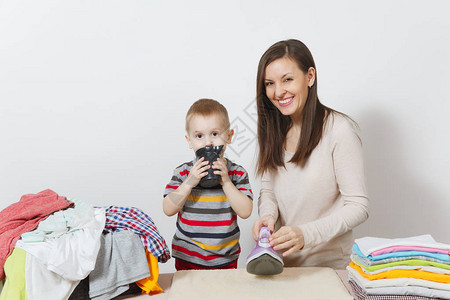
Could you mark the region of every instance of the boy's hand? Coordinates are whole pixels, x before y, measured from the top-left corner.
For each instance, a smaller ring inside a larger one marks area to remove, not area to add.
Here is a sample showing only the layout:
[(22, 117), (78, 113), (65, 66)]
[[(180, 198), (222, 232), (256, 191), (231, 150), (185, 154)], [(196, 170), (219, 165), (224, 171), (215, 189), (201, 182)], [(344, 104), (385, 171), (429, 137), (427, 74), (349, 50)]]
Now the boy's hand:
[(207, 170), (211, 167), (210, 166), (208, 161), (204, 161), (204, 158), (202, 157), (193, 165), (187, 178), (184, 182), (184, 183), (192, 188), (198, 185), (198, 184), (203, 177), (204, 177), (208, 174)]
[(212, 168), (215, 169), (214, 174), (222, 176), (221, 177), (221, 185), (223, 185), (226, 183), (231, 182), (231, 180), (228, 174), (228, 171), (226, 161), (222, 158), (218, 158), (217, 160), (213, 162)]

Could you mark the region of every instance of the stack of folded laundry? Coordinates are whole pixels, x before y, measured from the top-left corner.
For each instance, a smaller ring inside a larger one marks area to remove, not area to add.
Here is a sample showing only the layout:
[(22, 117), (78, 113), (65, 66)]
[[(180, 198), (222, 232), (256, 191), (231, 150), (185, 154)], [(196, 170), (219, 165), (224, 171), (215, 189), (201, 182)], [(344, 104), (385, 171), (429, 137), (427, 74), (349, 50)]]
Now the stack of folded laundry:
[(431, 235), (422, 235), (413, 237), (392, 239), (383, 238), (367, 237), (356, 239), (354, 244), (350, 263), (347, 268), (349, 276), (349, 283), (357, 299), (450, 299), (450, 258), (449, 253), (450, 245), (436, 242)]
[(0, 281), (7, 279), (0, 291), (0, 300), (21, 299), (59, 299), (80, 300), (91, 299), (96, 300), (111, 299), (117, 296), (132, 293), (156, 294), (163, 291), (157, 282), (159, 273), (158, 263), (165, 263), (171, 256), (165, 241), (150, 216), (136, 207), (105, 206), (101, 207), (93, 206), (86, 202), (67, 198), (58, 194), (51, 190), (45, 190), (36, 194), (27, 194), (21, 197), (20, 201), (12, 204), (0, 212)]

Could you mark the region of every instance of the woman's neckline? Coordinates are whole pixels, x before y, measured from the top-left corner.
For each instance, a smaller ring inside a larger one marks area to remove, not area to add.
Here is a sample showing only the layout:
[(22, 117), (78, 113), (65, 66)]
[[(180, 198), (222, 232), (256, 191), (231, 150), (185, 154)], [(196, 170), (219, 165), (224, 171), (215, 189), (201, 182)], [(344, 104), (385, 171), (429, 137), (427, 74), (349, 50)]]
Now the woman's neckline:
[(284, 148), (284, 152), (288, 154), (293, 155), (295, 154), (295, 152), (291, 152), (285, 149)]

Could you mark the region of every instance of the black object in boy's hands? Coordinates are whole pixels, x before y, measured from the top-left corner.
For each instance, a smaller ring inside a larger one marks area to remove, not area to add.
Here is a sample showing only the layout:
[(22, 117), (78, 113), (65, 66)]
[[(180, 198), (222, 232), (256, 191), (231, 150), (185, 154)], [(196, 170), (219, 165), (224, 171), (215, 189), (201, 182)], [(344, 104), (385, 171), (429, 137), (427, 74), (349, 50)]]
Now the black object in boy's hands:
[(201, 148), (196, 151), (196, 155), (197, 159), (204, 158), (204, 161), (209, 161), (211, 168), (207, 170), (208, 174), (200, 180), (200, 186), (204, 188), (211, 188), (219, 185), (221, 179), (220, 175), (214, 174), (215, 169), (212, 168), (212, 163), (218, 159), (221, 156), (223, 145), (217, 146), (208, 146)]

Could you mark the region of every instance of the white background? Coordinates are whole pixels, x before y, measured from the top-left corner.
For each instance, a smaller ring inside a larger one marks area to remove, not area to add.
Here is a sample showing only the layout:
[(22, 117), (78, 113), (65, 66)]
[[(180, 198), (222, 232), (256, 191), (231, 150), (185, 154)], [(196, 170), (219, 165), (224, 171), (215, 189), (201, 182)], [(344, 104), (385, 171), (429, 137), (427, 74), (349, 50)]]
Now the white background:
[[(238, 132), (233, 143), (227, 150), (229, 158), (244, 166), (249, 171), (256, 200), (259, 193), (259, 183), (254, 171), (256, 149), (254, 111), (256, 71), (259, 58), (270, 45), (282, 39), (295, 38), (304, 41), (313, 53), (317, 66), (319, 97), (324, 104), (349, 114), (361, 127), (371, 208), (369, 220), (355, 230), (355, 236), (402, 237), (430, 233), (440, 242), (450, 243), (449, 109), (450, 105), (450, 31), (449, 4), (445, 1), (176, 1), (12, 1), (0, 1), (0, 210), (17, 201), (23, 194), (34, 193), (49, 188), (61, 195), (99, 205), (137, 206), (151, 216), (169, 245), (175, 229), (175, 217), (166, 217), (162, 211), (162, 194), (175, 166), (194, 157), (184, 138), (184, 116), (189, 106), (197, 99), (204, 97), (217, 99), (227, 107)], [(252, 217), (240, 221), (242, 253), (238, 265), (244, 267), (246, 257), (253, 247), (250, 229), (257, 215), (255, 208)], [(174, 271), (173, 260), (160, 265), (160, 272)]]

